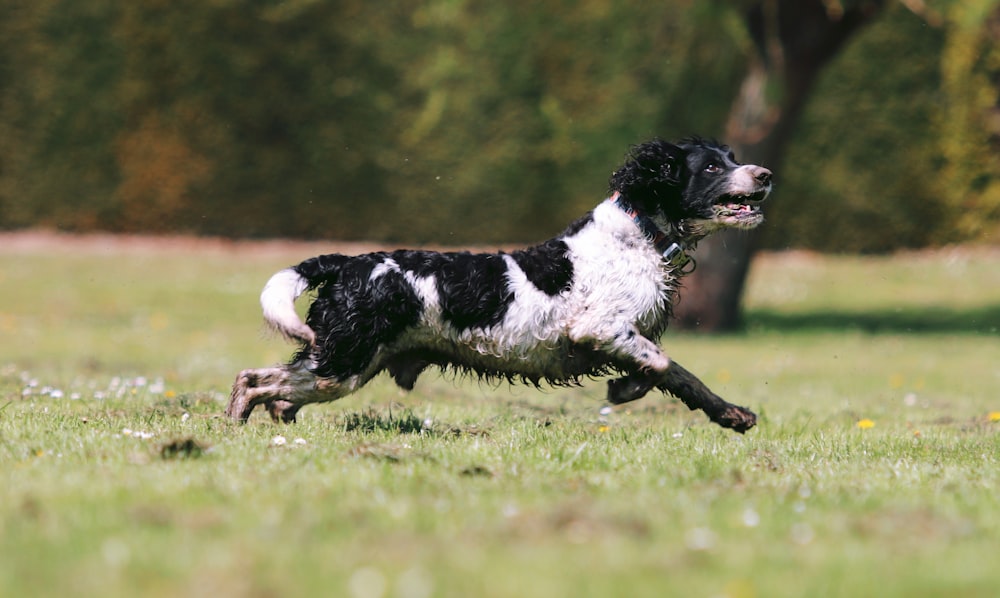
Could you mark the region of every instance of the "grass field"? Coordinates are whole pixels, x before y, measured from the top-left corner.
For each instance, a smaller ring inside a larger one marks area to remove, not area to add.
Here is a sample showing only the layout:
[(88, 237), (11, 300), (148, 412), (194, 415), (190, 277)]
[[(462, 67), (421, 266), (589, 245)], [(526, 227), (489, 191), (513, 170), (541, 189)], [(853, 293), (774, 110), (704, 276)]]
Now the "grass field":
[(761, 256), (750, 275), (746, 333), (719, 337), (667, 334), (666, 350), (726, 399), (752, 407), (762, 418), (746, 437), (719, 428), (670, 399), (653, 395), (601, 417), (604, 383), (544, 392), (424, 376), (411, 394), (401, 394), (384, 378), (339, 403), (303, 409), (297, 426), (276, 426), (259, 414), (241, 428), (221, 418), (230, 383), (239, 369), (283, 361), (291, 347), (263, 332), (255, 296), (271, 272), (329, 247), (109, 238), (70, 239), (33, 234), (0, 237), (0, 596), (344, 596), (354, 598), (633, 596), (996, 596), (1000, 576), (1000, 251), (976, 248), (872, 258), (779, 254)]

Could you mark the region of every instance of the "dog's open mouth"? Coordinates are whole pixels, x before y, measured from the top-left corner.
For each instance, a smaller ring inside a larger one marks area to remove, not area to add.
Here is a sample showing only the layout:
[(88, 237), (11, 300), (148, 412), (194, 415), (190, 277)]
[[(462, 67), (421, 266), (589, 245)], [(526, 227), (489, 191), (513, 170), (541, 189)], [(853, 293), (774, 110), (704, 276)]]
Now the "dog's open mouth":
[(767, 191), (763, 190), (752, 194), (743, 196), (726, 196), (718, 203), (713, 206), (713, 220), (726, 226), (742, 228), (754, 228), (763, 221), (763, 215), (759, 203), (767, 197)]

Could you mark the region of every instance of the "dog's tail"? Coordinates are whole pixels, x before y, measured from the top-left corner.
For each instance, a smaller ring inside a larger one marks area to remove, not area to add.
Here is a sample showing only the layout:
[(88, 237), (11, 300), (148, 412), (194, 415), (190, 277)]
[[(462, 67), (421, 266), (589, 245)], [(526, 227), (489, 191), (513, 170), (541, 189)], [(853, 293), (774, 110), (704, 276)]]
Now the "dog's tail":
[(264, 318), (268, 325), (288, 339), (300, 341), (308, 345), (315, 345), (315, 332), (302, 321), (295, 309), (295, 300), (307, 290), (316, 288), (323, 283), (335, 279), (347, 257), (333, 254), (315, 257), (289, 268), (283, 269), (272, 276), (265, 285), (260, 297)]
[(269, 326), (289, 339), (301, 341), (309, 345), (315, 344), (315, 333), (301, 319), (295, 310), (294, 301), (309, 288), (309, 283), (293, 268), (286, 268), (273, 275), (266, 284), (260, 296), (260, 300), (265, 320)]

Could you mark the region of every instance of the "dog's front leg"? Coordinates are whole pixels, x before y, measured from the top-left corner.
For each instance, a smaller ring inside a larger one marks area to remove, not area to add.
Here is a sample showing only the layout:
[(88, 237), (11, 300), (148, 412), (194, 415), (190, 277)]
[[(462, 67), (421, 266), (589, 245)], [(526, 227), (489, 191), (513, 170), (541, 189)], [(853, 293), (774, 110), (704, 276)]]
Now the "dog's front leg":
[(613, 404), (621, 404), (640, 398), (655, 387), (678, 398), (692, 410), (702, 409), (710, 420), (721, 426), (742, 433), (756, 425), (756, 415), (747, 409), (727, 402), (715, 394), (695, 376), (664, 354), (657, 344), (639, 334), (634, 329), (615, 336), (612, 347), (619, 362), (631, 363), (634, 369), (628, 375), (608, 382), (608, 401)]
[(700, 409), (704, 411), (711, 421), (723, 427), (732, 429), (740, 433), (744, 433), (756, 424), (756, 415), (748, 409), (727, 402), (713, 392), (695, 376), (673, 360), (656, 384), (659, 389), (676, 397), (692, 410)]
[(607, 402), (617, 405), (636, 400), (642, 397), (655, 387), (670, 366), (670, 360), (662, 351), (657, 344), (642, 336), (633, 328), (626, 332), (616, 335), (612, 345), (618, 361), (626, 362), (635, 370), (628, 375), (608, 381)]

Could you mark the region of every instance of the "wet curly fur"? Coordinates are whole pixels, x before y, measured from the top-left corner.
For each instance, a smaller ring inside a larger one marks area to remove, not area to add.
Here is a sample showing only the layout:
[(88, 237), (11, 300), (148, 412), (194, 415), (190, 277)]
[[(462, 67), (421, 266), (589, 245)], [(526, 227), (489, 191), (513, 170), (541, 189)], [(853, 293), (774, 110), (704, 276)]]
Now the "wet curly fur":
[[(353, 392), (384, 370), (402, 389), (412, 389), (422, 371), (431, 366), (493, 379), (557, 385), (576, 384), (583, 377), (619, 374), (608, 382), (608, 401), (617, 404), (637, 399), (656, 388), (676, 396), (692, 409), (702, 409), (714, 423), (742, 432), (755, 425), (756, 416), (748, 409), (727, 403), (661, 350), (657, 341), (667, 326), (680, 277), (686, 272), (687, 254), (702, 237), (722, 228), (753, 228), (763, 220), (758, 204), (771, 192), (771, 173), (764, 167), (739, 164), (728, 148), (712, 141), (691, 138), (675, 144), (656, 139), (632, 148), (624, 165), (610, 177), (611, 196), (554, 238), (533, 247), (511, 252), (481, 253), (401, 250), (352, 256), (333, 254), (314, 257), (274, 274), (260, 296), (266, 322), (301, 347), (287, 365), (241, 371), (235, 382), (226, 414), (238, 421), (246, 421), (257, 404), (263, 404), (275, 420), (291, 422), (304, 404), (332, 401)], [(294, 300), (309, 290), (315, 294), (304, 323), (295, 312)]]

